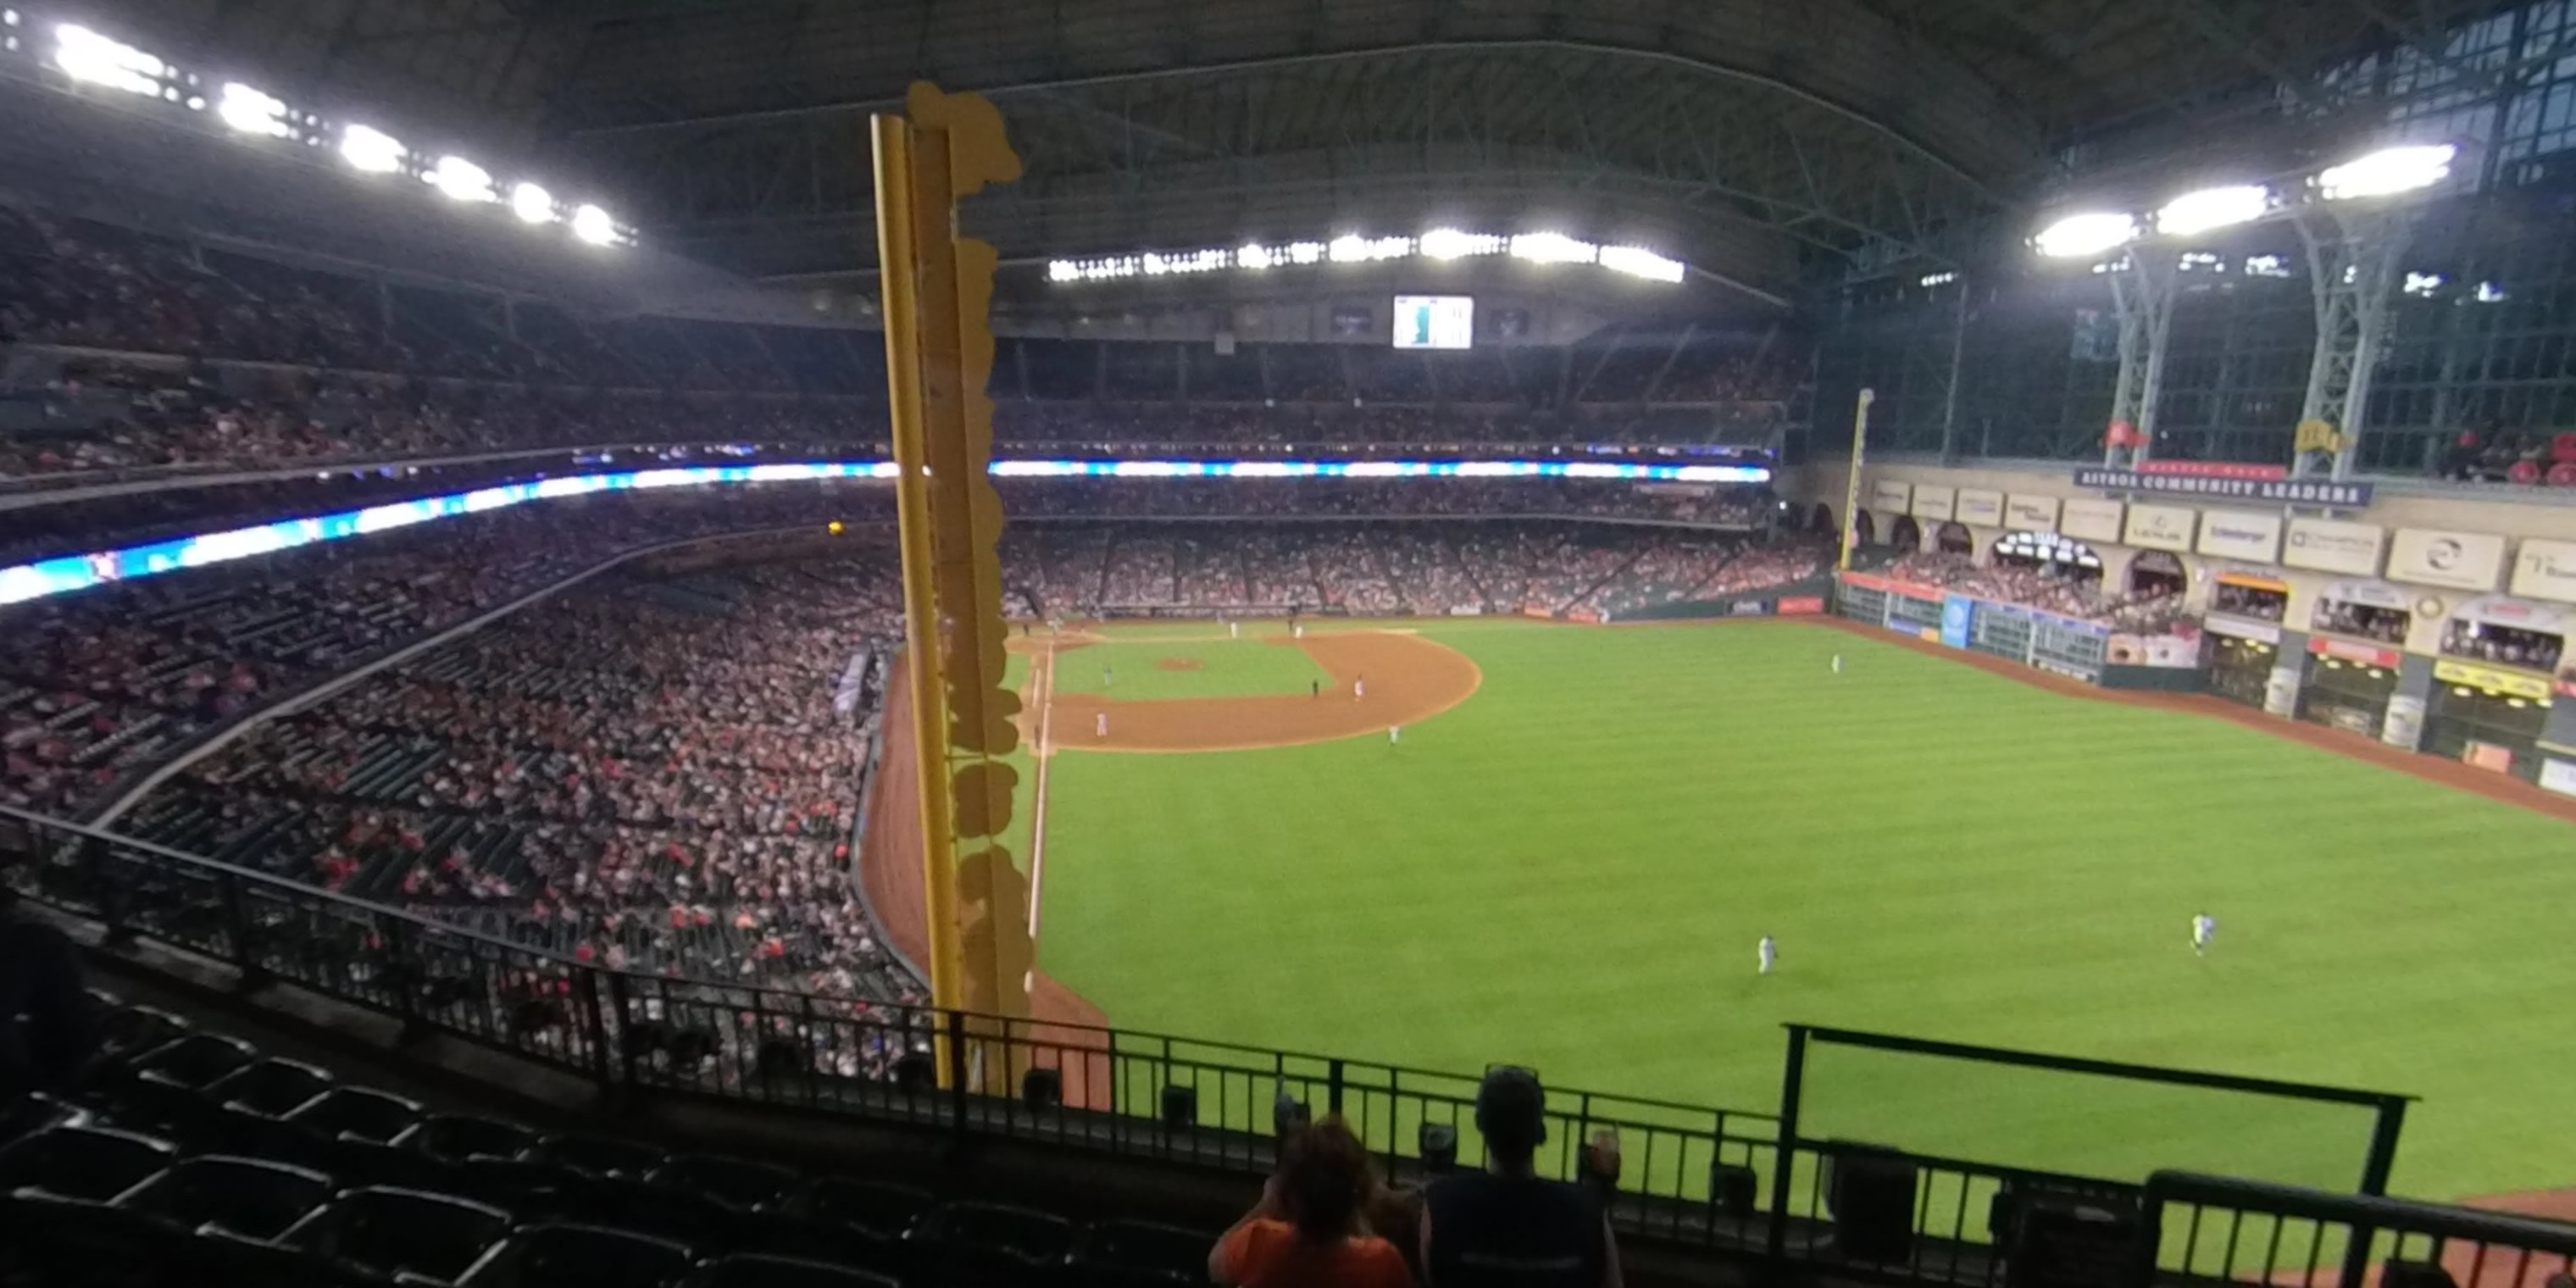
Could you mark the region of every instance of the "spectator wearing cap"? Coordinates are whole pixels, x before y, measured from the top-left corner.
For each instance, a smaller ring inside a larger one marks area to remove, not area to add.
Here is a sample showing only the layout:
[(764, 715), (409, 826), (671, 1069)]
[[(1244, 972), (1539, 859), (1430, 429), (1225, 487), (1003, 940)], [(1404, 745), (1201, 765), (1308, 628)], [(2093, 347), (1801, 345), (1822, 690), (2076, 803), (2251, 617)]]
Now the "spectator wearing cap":
[(1546, 1140), (1544, 1093), (1537, 1077), (1525, 1069), (1501, 1068), (1487, 1074), (1476, 1097), (1475, 1122), (1487, 1149), (1488, 1171), (1444, 1176), (1427, 1189), (1421, 1227), (1421, 1260), (1432, 1288), (1621, 1288), (1617, 1247), (1597, 1195), (1581, 1186), (1538, 1178), (1533, 1163), (1535, 1148)]

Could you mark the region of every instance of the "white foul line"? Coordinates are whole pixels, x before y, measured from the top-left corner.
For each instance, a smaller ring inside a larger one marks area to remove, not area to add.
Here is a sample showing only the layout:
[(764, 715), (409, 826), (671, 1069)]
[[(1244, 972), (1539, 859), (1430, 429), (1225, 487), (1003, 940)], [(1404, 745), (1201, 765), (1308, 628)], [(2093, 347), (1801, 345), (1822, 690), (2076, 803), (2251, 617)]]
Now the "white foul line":
[(1055, 659), (1055, 643), (1051, 640), (1042, 656), (1044, 667), (1032, 689), (1037, 690), (1038, 714), (1035, 754), (1036, 770), (1032, 816), (1031, 855), (1028, 932), (1034, 949), (1040, 923), (1047, 778), (1051, 758), (1048, 747), (1052, 700), (1052, 676)]

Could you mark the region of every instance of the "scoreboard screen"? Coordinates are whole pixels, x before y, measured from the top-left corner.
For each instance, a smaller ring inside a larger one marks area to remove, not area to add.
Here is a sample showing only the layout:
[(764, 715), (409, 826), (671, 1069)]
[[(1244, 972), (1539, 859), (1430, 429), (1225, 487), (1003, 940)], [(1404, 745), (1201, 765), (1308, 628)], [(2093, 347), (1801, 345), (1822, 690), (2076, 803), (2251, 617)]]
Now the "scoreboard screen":
[(1474, 299), (1466, 296), (1395, 296), (1394, 302), (1392, 346), (1399, 349), (1465, 350), (1472, 347)]

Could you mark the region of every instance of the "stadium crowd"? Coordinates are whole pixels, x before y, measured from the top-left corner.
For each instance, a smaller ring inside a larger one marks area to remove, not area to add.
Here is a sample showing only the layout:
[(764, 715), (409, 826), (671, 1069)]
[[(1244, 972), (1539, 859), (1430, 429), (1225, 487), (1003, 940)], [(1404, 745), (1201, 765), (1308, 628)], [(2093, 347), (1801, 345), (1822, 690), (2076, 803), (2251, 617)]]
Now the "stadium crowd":
[(918, 990), (881, 948), (857, 895), (850, 850), (882, 657), (901, 636), (892, 551), (880, 545), (857, 558), (730, 569), (675, 579), (619, 578), (548, 603), (370, 679), (313, 708), (270, 722), (156, 790), (124, 824), (138, 835), (615, 967), (861, 1000), (919, 1002)]
[(1999, 559), (1980, 567), (1970, 555), (1954, 552), (1918, 552), (1903, 556), (1885, 569), (1886, 577), (1934, 587), (1964, 596), (2012, 604), (2142, 634), (2161, 634), (2187, 616), (2180, 594), (2145, 592), (2123, 595), (2105, 595), (2099, 570)]
[[(739, 441), (831, 443), (883, 450), (883, 355), (876, 333), (845, 328), (721, 323), (649, 316), (585, 317), (553, 305), (404, 285), (316, 268), (172, 236), (0, 204), (0, 346), (44, 348), (0, 394), (0, 482), (87, 471), (391, 459), (581, 444)], [(1425, 445), (1713, 441), (1709, 406), (1777, 409), (1797, 377), (1777, 360), (1711, 339), (1631, 345), (1609, 380), (1573, 381), (1562, 349), (1427, 356), (1358, 345), (1249, 345), (1237, 361), (1183, 355), (1183, 344), (1005, 338), (993, 385), (998, 436), (1007, 443)], [(1680, 417), (1642, 414), (1648, 403), (1701, 409)]]

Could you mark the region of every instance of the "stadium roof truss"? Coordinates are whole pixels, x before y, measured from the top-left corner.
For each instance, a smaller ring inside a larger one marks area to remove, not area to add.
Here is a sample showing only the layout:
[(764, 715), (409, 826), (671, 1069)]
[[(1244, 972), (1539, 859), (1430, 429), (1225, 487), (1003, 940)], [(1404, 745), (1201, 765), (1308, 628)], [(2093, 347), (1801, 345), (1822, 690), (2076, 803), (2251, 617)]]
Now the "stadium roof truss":
[[(1024, 183), (978, 202), (969, 219), (1010, 258), (1231, 244), (1243, 238), (1416, 231), (1442, 221), (1506, 232), (1548, 226), (1601, 241), (1634, 240), (1688, 261), (1708, 276), (1770, 293), (1853, 264), (1957, 260), (2032, 198), (2086, 137), (2247, 113), (2334, 115), (2349, 95), (2387, 91), (2319, 74), (2366, 52), (2410, 45), (2439, 57), (2443, 33), (2493, 0), (1791, 0), (364, 0), (109, 0), (144, 34), (260, 67), (274, 91), (334, 105), (371, 104), (497, 147), (518, 146), (615, 194), (654, 243), (763, 277), (863, 270), (872, 256), (864, 118), (921, 76), (995, 97), (1030, 168)], [(2472, 92), (2512, 70), (2462, 64), (2447, 89)]]

